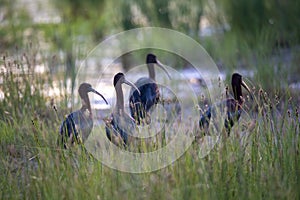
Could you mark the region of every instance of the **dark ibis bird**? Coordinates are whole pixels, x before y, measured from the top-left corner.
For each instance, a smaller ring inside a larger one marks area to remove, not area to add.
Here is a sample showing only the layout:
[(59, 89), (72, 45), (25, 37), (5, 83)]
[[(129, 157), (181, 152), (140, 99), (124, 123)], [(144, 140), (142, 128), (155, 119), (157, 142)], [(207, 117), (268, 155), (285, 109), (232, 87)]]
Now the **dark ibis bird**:
[(136, 127), (135, 123), (135, 120), (125, 112), (124, 107), (124, 97), (122, 88), (122, 84), (124, 83), (132, 87), (140, 94), (140, 92), (138, 88), (132, 83), (130, 81), (126, 80), (125, 75), (122, 73), (117, 73), (114, 77), (113, 84), (115, 88), (116, 94), (116, 105), (112, 113), (110, 118), (106, 123), (106, 134), (109, 140), (115, 143), (113, 144), (126, 146), (128, 143), (128, 133), (133, 133), (133, 130), (134, 132)]
[(100, 96), (104, 100), (107, 105), (108, 103), (102, 94), (101, 94), (94, 89), (92, 87), (89, 83), (82, 83), (79, 87), (78, 92), (82, 102), (82, 105), (80, 109), (75, 111), (68, 115), (64, 121), (62, 123), (60, 127), (60, 134), (57, 143), (65, 148), (66, 148), (71, 144), (84, 142), (88, 137), (93, 127), (93, 117), (90, 102), (88, 95), (89, 92), (92, 92)]
[[(230, 134), (230, 130), (234, 123), (238, 121), (241, 115), (242, 110), (242, 106), (244, 102), (244, 100), (242, 94), (242, 85), (250, 94), (250, 89), (242, 79), (242, 75), (238, 74), (239, 73), (234, 73), (232, 76), (231, 84), (234, 96), (234, 98), (229, 98), (223, 101), (218, 103), (215, 106), (219, 106), (221, 108), (225, 108), (227, 113), (226, 114), (226, 118), (224, 122), (225, 127), (229, 137)], [(208, 108), (208, 109), (205, 113), (201, 115), (199, 122), (200, 129), (201, 128), (207, 127), (209, 126), (209, 122), (212, 116), (212, 113), (215, 113), (215, 108), (212, 106)]]
[(154, 54), (148, 54), (146, 58), (146, 62), (149, 74), (149, 77), (143, 77), (139, 79), (135, 82), (135, 84), (139, 89), (141, 93), (141, 95), (133, 88), (131, 89), (130, 94), (129, 104), (130, 106), (130, 112), (131, 116), (135, 119), (137, 124), (139, 125), (140, 124), (142, 120), (146, 119), (146, 123), (149, 124), (150, 122), (149, 114), (148, 114), (151, 107), (159, 101), (160, 95), (158, 86), (156, 82), (155, 75), (155, 71), (154, 66), (155, 64), (161, 68), (168, 76), (170, 79), (170, 76), (164, 66), (157, 58)]

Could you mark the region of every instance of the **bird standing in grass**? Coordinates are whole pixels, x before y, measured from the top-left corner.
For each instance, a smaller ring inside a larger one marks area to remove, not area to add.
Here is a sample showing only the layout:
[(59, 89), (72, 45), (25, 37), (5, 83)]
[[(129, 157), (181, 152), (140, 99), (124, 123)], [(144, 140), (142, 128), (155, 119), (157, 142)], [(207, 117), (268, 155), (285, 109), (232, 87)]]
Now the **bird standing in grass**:
[(157, 58), (154, 54), (148, 54), (146, 58), (146, 62), (149, 74), (149, 77), (143, 77), (139, 79), (135, 82), (135, 84), (139, 89), (141, 93), (139, 96), (139, 93), (133, 88), (131, 89), (130, 94), (129, 104), (130, 106), (130, 112), (131, 116), (135, 119), (137, 124), (139, 125), (140, 124), (142, 120), (146, 119), (146, 123), (149, 124), (150, 122), (150, 118), (148, 113), (152, 106), (158, 102), (160, 97), (159, 89), (157, 83), (156, 84), (155, 73), (154, 64), (155, 64), (161, 68), (168, 76), (170, 79), (170, 76), (164, 66)]
[(75, 143), (80, 143), (85, 141), (88, 137), (93, 127), (93, 117), (90, 102), (88, 95), (89, 92), (92, 92), (102, 97), (106, 104), (108, 104), (108, 103), (102, 94), (101, 94), (94, 89), (92, 87), (89, 83), (82, 83), (79, 87), (78, 92), (82, 102), (82, 105), (80, 109), (73, 112), (69, 114), (65, 120), (62, 123), (60, 127), (60, 134), (57, 143), (61, 146), (65, 148), (66, 148), (70, 145), (72, 145)]
[(219, 106), (220, 110), (221, 111), (225, 106), (226, 110), (226, 118), (224, 124), (229, 137), (230, 131), (235, 122), (237, 122), (241, 116), (242, 108), (244, 101), (242, 94), (242, 85), (250, 94), (250, 89), (242, 79), (242, 75), (238, 74), (239, 73), (234, 73), (232, 76), (231, 84), (234, 96), (234, 98), (229, 98), (221, 102), (217, 103), (217, 105), (211, 106), (208, 109), (205, 113), (201, 115), (199, 122), (200, 129), (201, 128), (207, 127), (209, 126), (209, 122), (213, 113), (215, 113), (215, 106)]
[(128, 133), (133, 133), (131, 132), (135, 131), (136, 126), (135, 124), (135, 120), (127, 114), (124, 110), (124, 97), (122, 88), (122, 84), (124, 83), (132, 87), (140, 94), (140, 92), (138, 88), (132, 83), (130, 81), (126, 80), (125, 75), (122, 73), (117, 73), (114, 77), (113, 84), (115, 88), (116, 94), (116, 105), (110, 118), (106, 123), (106, 134), (109, 140), (115, 144), (117, 145), (121, 145), (126, 146), (128, 143)]

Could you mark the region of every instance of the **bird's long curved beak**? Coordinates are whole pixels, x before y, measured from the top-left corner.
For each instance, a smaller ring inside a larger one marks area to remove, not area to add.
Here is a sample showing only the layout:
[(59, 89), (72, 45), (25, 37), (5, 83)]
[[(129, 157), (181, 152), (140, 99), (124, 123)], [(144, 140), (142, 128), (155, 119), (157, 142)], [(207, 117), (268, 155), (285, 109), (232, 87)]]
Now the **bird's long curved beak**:
[(158, 60), (156, 60), (157, 65), (166, 73), (169, 79), (171, 79), (171, 77), (164, 65)]
[(107, 101), (102, 94), (101, 94), (97, 91), (91, 87), (90, 89), (89, 87), (89, 92), (92, 92), (102, 97), (102, 98), (108, 106), (108, 102)]
[(251, 95), (251, 92), (247, 84), (246, 84), (243, 80), (241, 84)]
[(141, 94), (141, 93), (137, 86), (131, 82), (127, 80), (124, 78), (123, 84), (124, 83), (130, 86), (131, 86), (137, 90), (140, 96)]

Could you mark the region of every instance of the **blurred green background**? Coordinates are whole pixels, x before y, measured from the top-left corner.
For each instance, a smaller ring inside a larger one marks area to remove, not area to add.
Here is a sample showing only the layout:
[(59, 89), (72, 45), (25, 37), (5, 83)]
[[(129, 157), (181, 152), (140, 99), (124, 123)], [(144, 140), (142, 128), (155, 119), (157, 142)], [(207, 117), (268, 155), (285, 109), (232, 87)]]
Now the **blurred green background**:
[(1, 33), (1, 49), (9, 48), (13, 45), (20, 45), (29, 40), (41, 40), (49, 44), (54, 48), (68, 48), (69, 43), (79, 44), (82, 36), (86, 42), (96, 43), (113, 33), (138, 27), (151, 26), (156, 26), (169, 28), (180, 31), (192, 37), (197, 40), (201, 40), (201, 35), (213, 35), (212, 33), (224, 36), (231, 34), (245, 42), (251, 47), (257, 47), (258, 39), (267, 40), (270, 46), (267, 47), (293, 45), (299, 43), (300, 11), (300, 4), (298, 1), (260, 0), (254, 0), (250, 1), (242, 0), (189, 0), (185, 1), (175, 0), (156, 0), (150, 1), (126, 0), (88, 0), (84, 1), (76, 0), (39, 0), (35, 1), (21, 0), (0, 0), (0, 6), (1, 14), (0, 18), (1, 26), (0, 35)]
[[(235, 48), (242, 49), (244, 45), (252, 49), (264, 48), (271, 51), (279, 47), (290, 47), (299, 43), (300, 35), (300, 5), (299, 1), (261, 0), (189, 0), (185, 1), (175, 0), (154, 0), (150, 1), (128, 0), (88, 0), (84, 1), (76, 0), (39, 0), (35, 1), (21, 0), (0, 0), (0, 26), (0, 44), (1, 52), (9, 50), (16, 45), (22, 46), (30, 42), (38, 42), (42, 48), (49, 50), (61, 50), (65, 52), (80, 48), (84, 50), (88, 49), (110, 35), (121, 31), (139, 27), (150, 26), (166, 27), (183, 32), (201, 43), (210, 51), (212, 41), (207, 42), (208, 38), (213, 36), (215, 40), (236, 40)], [(210, 52), (213, 56), (215, 52)]]
[[(76, 74), (76, 61), (81, 61), (94, 46), (111, 35), (126, 30), (139, 27), (152, 26), (170, 28), (184, 33), (196, 40), (207, 50), (217, 64), (219, 68), (229, 75), (232, 71), (242, 69), (250, 70), (250, 74), (254, 74), (252, 78), (267, 89), (271, 89), (277, 91), (292, 84), (297, 86), (300, 75), (299, 65), (300, 61), (299, 51), (300, 33), (300, 2), (289, 0), (207, 0), (154, 0), (150, 1), (128, 0), (38, 0), (34, 1), (24, 0), (0, 0), (0, 55), (14, 55), (20, 53), (19, 49), (25, 49), (33, 46), (36, 54), (42, 55), (44, 64), (53, 73), (60, 71), (66, 76), (70, 76), (73, 84)], [(131, 66), (130, 62), (134, 62), (134, 58), (126, 59), (126, 54), (122, 60), (124, 66)], [(174, 68), (181, 68), (185, 65), (180, 60), (172, 61)], [(276, 81), (279, 73), (281, 82)]]

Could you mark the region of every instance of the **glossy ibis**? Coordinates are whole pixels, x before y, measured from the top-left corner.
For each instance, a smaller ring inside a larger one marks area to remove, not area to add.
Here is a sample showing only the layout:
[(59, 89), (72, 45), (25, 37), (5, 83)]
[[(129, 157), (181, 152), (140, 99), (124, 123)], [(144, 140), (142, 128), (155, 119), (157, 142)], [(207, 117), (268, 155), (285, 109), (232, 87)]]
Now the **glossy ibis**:
[(139, 79), (135, 82), (135, 84), (139, 89), (141, 93), (141, 95), (133, 88), (131, 89), (130, 94), (129, 104), (130, 106), (130, 112), (131, 116), (135, 119), (138, 125), (140, 124), (143, 119), (146, 119), (146, 123), (149, 124), (150, 122), (149, 114), (148, 113), (151, 107), (159, 101), (160, 95), (158, 86), (157, 83), (156, 85), (154, 64), (155, 64), (165, 71), (165, 72), (168, 76), (170, 79), (170, 76), (164, 66), (157, 58), (154, 54), (148, 54), (146, 58), (146, 62), (149, 74), (149, 77), (143, 77)]
[[(231, 83), (234, 96), (234, 98), (229, 98), (217, 104), (220, 108), (224, 108), (225, 107), (227, 112), (227, 116), (224, 123), (224, 124), (229, 137), (230, 133), (230, 129), (234, 124), (234, 122), (238, 121), (241, 115), (243, 102), (244, 102), (242, 95), (242, 85), (250, 94), (250, 90), (249, 88), (243, 80), (241, 75), (237, 73), (233, 73)], [(207, 127), (209, 126), (209, 122), (213, 112), (215, 114), (215, 110), (214, 106), (212, 106), (208, 108), (208, 109), (205, 113), (201, 115), (199, 122), (200, 129), (201, 128)]]
[(60, 135), (58, 139), (57, 143), (65, 148), (67, 148), (67, 144), (71, 144), (84, 142), (88, 137), (93, 127), (93, 119), (91, 107), (90, 102), (88, 95), (89, 92), (92, 92), (102, 97), (106, 104), (108, 104), (108, 103), (102, 94), (101, 94), (94, 89), (92, 87), (89, 83), (82, 83), (79, 87), (78, 92), (82, 102), (82, 105), (80, 109), (71, 113), (67, 117), (62, 123), (60, 129)]
[(132, 83), (130, 81), (126, 80), (125, 75), (122, 73), (117, 73), (114, 77), (113, 84), (115, 88), (116, 94), (116, 105), (111, 115), (110, 119), (106, 123), (106, 134), (109, 140), (113, 142), (114, 144), (121, 145), (119, 144), (126, 146), (128, 143), (128, 133), (132, 133), (135, 129), (136, 128), (135, 124), (135, 120), (127, 114), (124, 110), (124, 98), (123, 94), (122, 85), (124, 83), (128, 85), (133, 87), (139, 93), (140, 93), (139, 89)]

